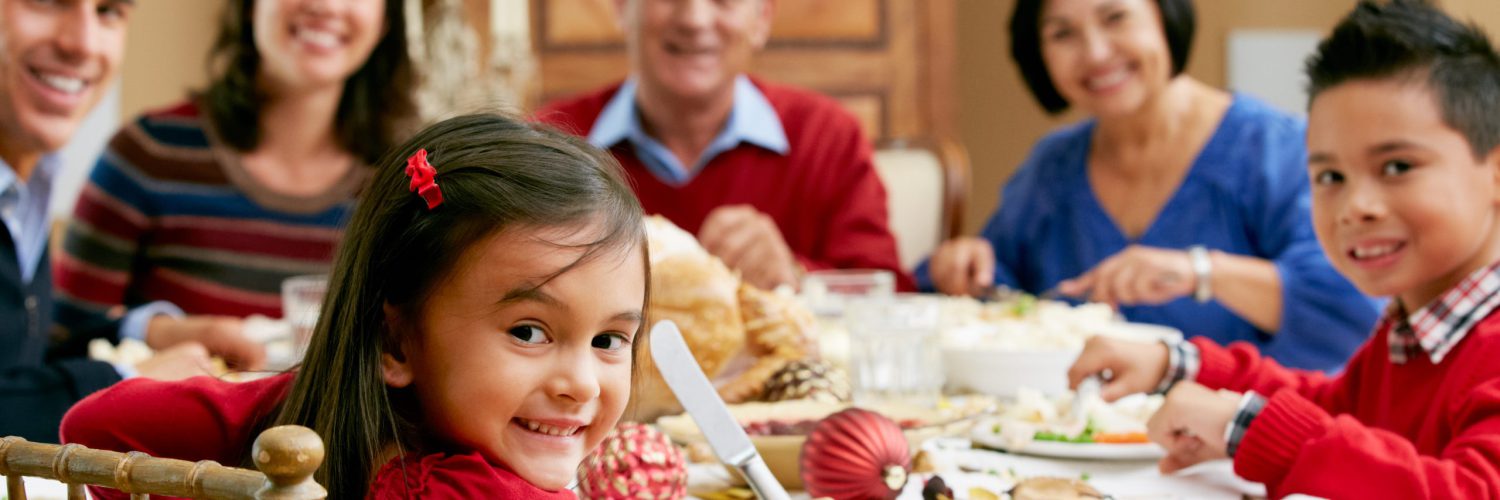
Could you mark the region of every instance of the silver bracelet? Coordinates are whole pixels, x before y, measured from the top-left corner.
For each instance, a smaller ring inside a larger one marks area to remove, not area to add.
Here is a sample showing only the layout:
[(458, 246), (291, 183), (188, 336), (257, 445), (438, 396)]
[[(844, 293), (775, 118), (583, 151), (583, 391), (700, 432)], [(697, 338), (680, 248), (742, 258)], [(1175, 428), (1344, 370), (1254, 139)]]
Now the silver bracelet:
[(1196, 279), (1196, 284), (1193, 294), (1194, 300), (1200, 303), (1208, 303), (1213, 297), (1211, 283), (1212, 265), (1208, 249), (1201, 245), (1193, 245), (1188, 248), (1188, 253), (1193, 271)]

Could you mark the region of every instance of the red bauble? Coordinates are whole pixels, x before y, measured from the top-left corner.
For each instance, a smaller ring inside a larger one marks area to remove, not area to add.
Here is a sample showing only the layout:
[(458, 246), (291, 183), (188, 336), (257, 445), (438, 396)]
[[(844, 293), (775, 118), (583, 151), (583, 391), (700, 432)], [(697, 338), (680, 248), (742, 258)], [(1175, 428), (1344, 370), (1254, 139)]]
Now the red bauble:
[(880, 414), (857, 408), (850, 408), (827, 417), (813, 428), (801, 450), (800, 467), (805, 489), (813, 498), (828, 497), (839, 500), (894, 499), (906, 484), (910, 458), (908, 442), (897, 424)]
[(615, 428), (584, 461), (580, 469), (579, 494), (582, 499), (680, 499), (686, 496), (687, 471), (683, 454), (664, 434), (649, 426), (637, 423), (624, 423)]

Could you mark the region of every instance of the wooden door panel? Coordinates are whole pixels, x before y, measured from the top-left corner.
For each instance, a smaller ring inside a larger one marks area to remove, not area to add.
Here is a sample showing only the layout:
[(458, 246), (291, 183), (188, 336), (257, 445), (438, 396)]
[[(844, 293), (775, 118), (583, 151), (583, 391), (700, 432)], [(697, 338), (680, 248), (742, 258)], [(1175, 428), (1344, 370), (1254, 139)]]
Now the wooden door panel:
[[(855, 114), (873, 142), (893, 138), (936, 137), (948, 132), (950, 90), (933, 88), (950, 84), (952, 37), (951, 0), (780, 0), (769, 45), (755, 58), (751, 72), (770, 80), (810, 88), (835, 97)], [(614, 0), (532, 0), (533, 43), (537, 52), (541, 82), (539, 96), (542, 102), (590, 90), (619, 80), (629, 73), (621, 36), (615, 21)]]
[(866, 137), (882, 137), (886, 135), (884, 131), (886, 126), (884, 118), (885, 113), (884, 94), (854, 94), (838, 95), (832, 95), (846, 109), (854, 115)]
[(533, 10), (539, 19), (539, 49), (544, 50), (579, 48), (617, 48), (621, 46), (622, 36), (617, 24), (613, 0), (541, 0)]
[[(775, 45), (787, 44), (798, 45), (813, 43), (860, 44), (881, 44), (884, 40), (883, 6), (880, 0), (785, 0), (778, 3), (772, 27), (772, 40)], [(619, 48), (624, 40), (617, 24), (613, 0), (539, 0), (541, 46), (548, 49), (584, 49)]]

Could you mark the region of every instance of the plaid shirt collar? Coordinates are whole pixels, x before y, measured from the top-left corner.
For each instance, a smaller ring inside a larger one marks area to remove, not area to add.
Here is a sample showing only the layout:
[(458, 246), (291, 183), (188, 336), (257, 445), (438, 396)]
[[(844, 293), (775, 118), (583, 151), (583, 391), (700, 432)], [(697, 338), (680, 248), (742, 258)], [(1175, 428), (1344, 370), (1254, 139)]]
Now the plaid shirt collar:
[(1471, 328), (1500, 306), (1500, 261), (1476, 271), (1432, 302), (1409, 314), (1399, 299), (1392, 301), (1381, 321), (1381, 327), (1389, 326), (1388, 340), (1392, 364), (1403, 364), (1420, 350), (1426, 353), (1433, 364), (1439, 364), (1447, 353), (1464, 338)]

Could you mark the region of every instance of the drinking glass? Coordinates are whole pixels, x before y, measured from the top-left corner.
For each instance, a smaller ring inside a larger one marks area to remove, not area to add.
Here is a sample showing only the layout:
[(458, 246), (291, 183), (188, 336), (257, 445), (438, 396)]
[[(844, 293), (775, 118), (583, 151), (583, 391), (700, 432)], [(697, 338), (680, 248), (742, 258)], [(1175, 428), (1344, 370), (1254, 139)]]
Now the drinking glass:
[(944, 380), (937, 332), (939, 324), (939, 303), (934, 297), (909, 294), (901, 294), (885, 297), (864, 297), (851, 301), (845, 317), (850, 333), (850, 368), (853, 384), (853, 396), (855, 404), (901, 403), (930, 407), (937, 403)]
[(319, 317), (321, 305), (327, 290), (327, 275), (304, 275), (287, 278), (282, 284), (283, 318), (291, 328), (294, 345), (294, 358), (300, 360), (308, 344), (310, 337)]
[(816, 315), (828, 317), (842, 315), (847, 302), (855, 297), (886, 296), (893, 295), (895, 288), (895, 277), (891, 271), (876, 269), (837, 269), (813, 271), (804, 276), (801, 292), (804, 302)]

